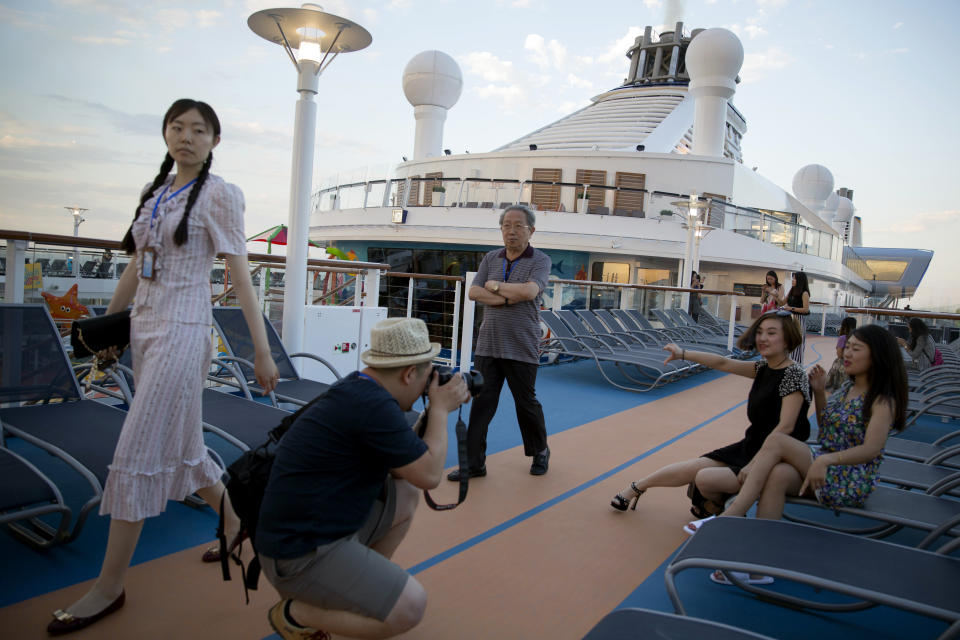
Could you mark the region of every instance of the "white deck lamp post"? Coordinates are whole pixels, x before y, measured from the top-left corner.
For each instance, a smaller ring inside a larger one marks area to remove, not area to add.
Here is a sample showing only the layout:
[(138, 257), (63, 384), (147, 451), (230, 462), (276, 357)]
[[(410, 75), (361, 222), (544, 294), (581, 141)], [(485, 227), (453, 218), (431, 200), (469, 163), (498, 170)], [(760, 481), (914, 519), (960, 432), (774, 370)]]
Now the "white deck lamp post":
[[(685, 244), (684, 263), (678, 287), (689, 287), (692, 270), (693, 252), (695, 237), (695, 233), (701, 211), (707, 208), (710, 204), (699, 200), (698, 195), (695, 191), (690, 194), (689, 200), (677, 201), (670, 203), (682, 210), (686, 208), (686, 220), (684, 227), (687, 231)], [(681, 308), (687, 309), (689, 304), (689, 292), (684, 292), (681, 297)]]
[[(74, 223), (74, 238), (79, 237), (79, 225), (85, 221), (85, 219), (82, 214), (90, 209), (84, 208), (74, 206), (72, 207), (63, 207), (66, 209), (73, 215)], [(72, 273), (79, 286), (79, 249), (75, 247)]]
[(339, 54), (364, 49), (373, 41), (366, 29), (348, 19), (323, 12), (320, 6), (308, 3), (299, 8), (281, 8), (258, 11), (248, 17), (248, 25), (255, 34), (283, 46), (298, 72), (297, 90), (300, 96), (296, 104), (292, 161), (282, 335), (284, 344), (289, 353), (302, 351), (307, 280), (308, 237), (317, 108), (315, 97), (318, 92), (319, 76)]

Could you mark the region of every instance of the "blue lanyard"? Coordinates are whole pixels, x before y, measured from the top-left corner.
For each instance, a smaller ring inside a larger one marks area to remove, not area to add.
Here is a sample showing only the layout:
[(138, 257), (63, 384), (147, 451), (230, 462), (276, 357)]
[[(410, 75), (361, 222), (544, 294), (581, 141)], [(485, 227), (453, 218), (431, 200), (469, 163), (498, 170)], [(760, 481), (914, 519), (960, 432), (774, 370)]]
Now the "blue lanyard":
[(504, 272), (502, 282), (507, 282), (512, 271), (517, 261), (523, 256), (519, 256), (515, 260), (511, 261), (504, 257)]
[[(150, 226), (150, 230), (153, 229), (157, 217), (158, 207), (167, 191), (170, 185), (166, 185), (154, 205), (151, 217)], [(197, 179), (193, 179), (168, 197), (167, 201), (171, 200), (183, 191), (195, 183)]]

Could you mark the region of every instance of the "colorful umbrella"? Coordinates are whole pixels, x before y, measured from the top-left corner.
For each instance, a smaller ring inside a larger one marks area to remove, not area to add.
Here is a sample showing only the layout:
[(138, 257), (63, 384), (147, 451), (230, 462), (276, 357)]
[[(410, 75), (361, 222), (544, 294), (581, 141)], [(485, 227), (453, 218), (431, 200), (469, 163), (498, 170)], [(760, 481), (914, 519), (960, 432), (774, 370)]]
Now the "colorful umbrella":
[[(266, 242), (268, 246), (267, 253), (271, 253), (272, 244), (285, 245), (287, 244), (288, 229), (286, 225), (281, 224), (270, 228), (247, 239), (248, 242), (257, 241)], [(310, 240), (309, 244), (315, 247), (320, 247), (320, 245)]]

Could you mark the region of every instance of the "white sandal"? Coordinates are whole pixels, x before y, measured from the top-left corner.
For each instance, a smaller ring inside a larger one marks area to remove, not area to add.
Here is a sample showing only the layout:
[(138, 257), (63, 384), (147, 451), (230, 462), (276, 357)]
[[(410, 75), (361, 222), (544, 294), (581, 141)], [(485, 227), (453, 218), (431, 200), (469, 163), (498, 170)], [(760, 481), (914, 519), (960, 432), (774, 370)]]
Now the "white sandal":
[(709, 516), (709, 517), (697, 520), (692, 521), (683, 526), (683, 530), (689, 535), (694, 535), (703, 525), (716, 517), (717, 516)]

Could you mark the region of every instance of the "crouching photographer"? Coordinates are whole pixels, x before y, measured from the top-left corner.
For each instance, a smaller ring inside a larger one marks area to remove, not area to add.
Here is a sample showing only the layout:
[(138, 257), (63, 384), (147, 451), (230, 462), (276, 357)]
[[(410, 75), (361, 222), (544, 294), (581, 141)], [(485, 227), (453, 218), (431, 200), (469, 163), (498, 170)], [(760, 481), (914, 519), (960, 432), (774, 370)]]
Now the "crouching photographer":
[[(426, 593), (420, 583), (390, 559), (408, 531), (419, 499), (419, 489), (433, 489), (439, 484), (447, 454), (447, 415), (469, 399), (467, 384), (458, 374), (442, 385), (431, 363), (441, 346), (430, 342), (426, 326), (420, 319), (385, 319), (371, 330), (371, 348), (360, 355), (366, 367), (338, 381), (294, 422), (280, 441), (261, 508), (255, 541), (265, 575), (284, 599), (269, 611), (269, 622), (284, 639), (325, 638), (328, 633), (360, 638), (385, 638), (407, 631), (419, 623), (426, 607)], [(404, 415), (426, 388), (429, 402), (423, 437), (412, 431)]]

